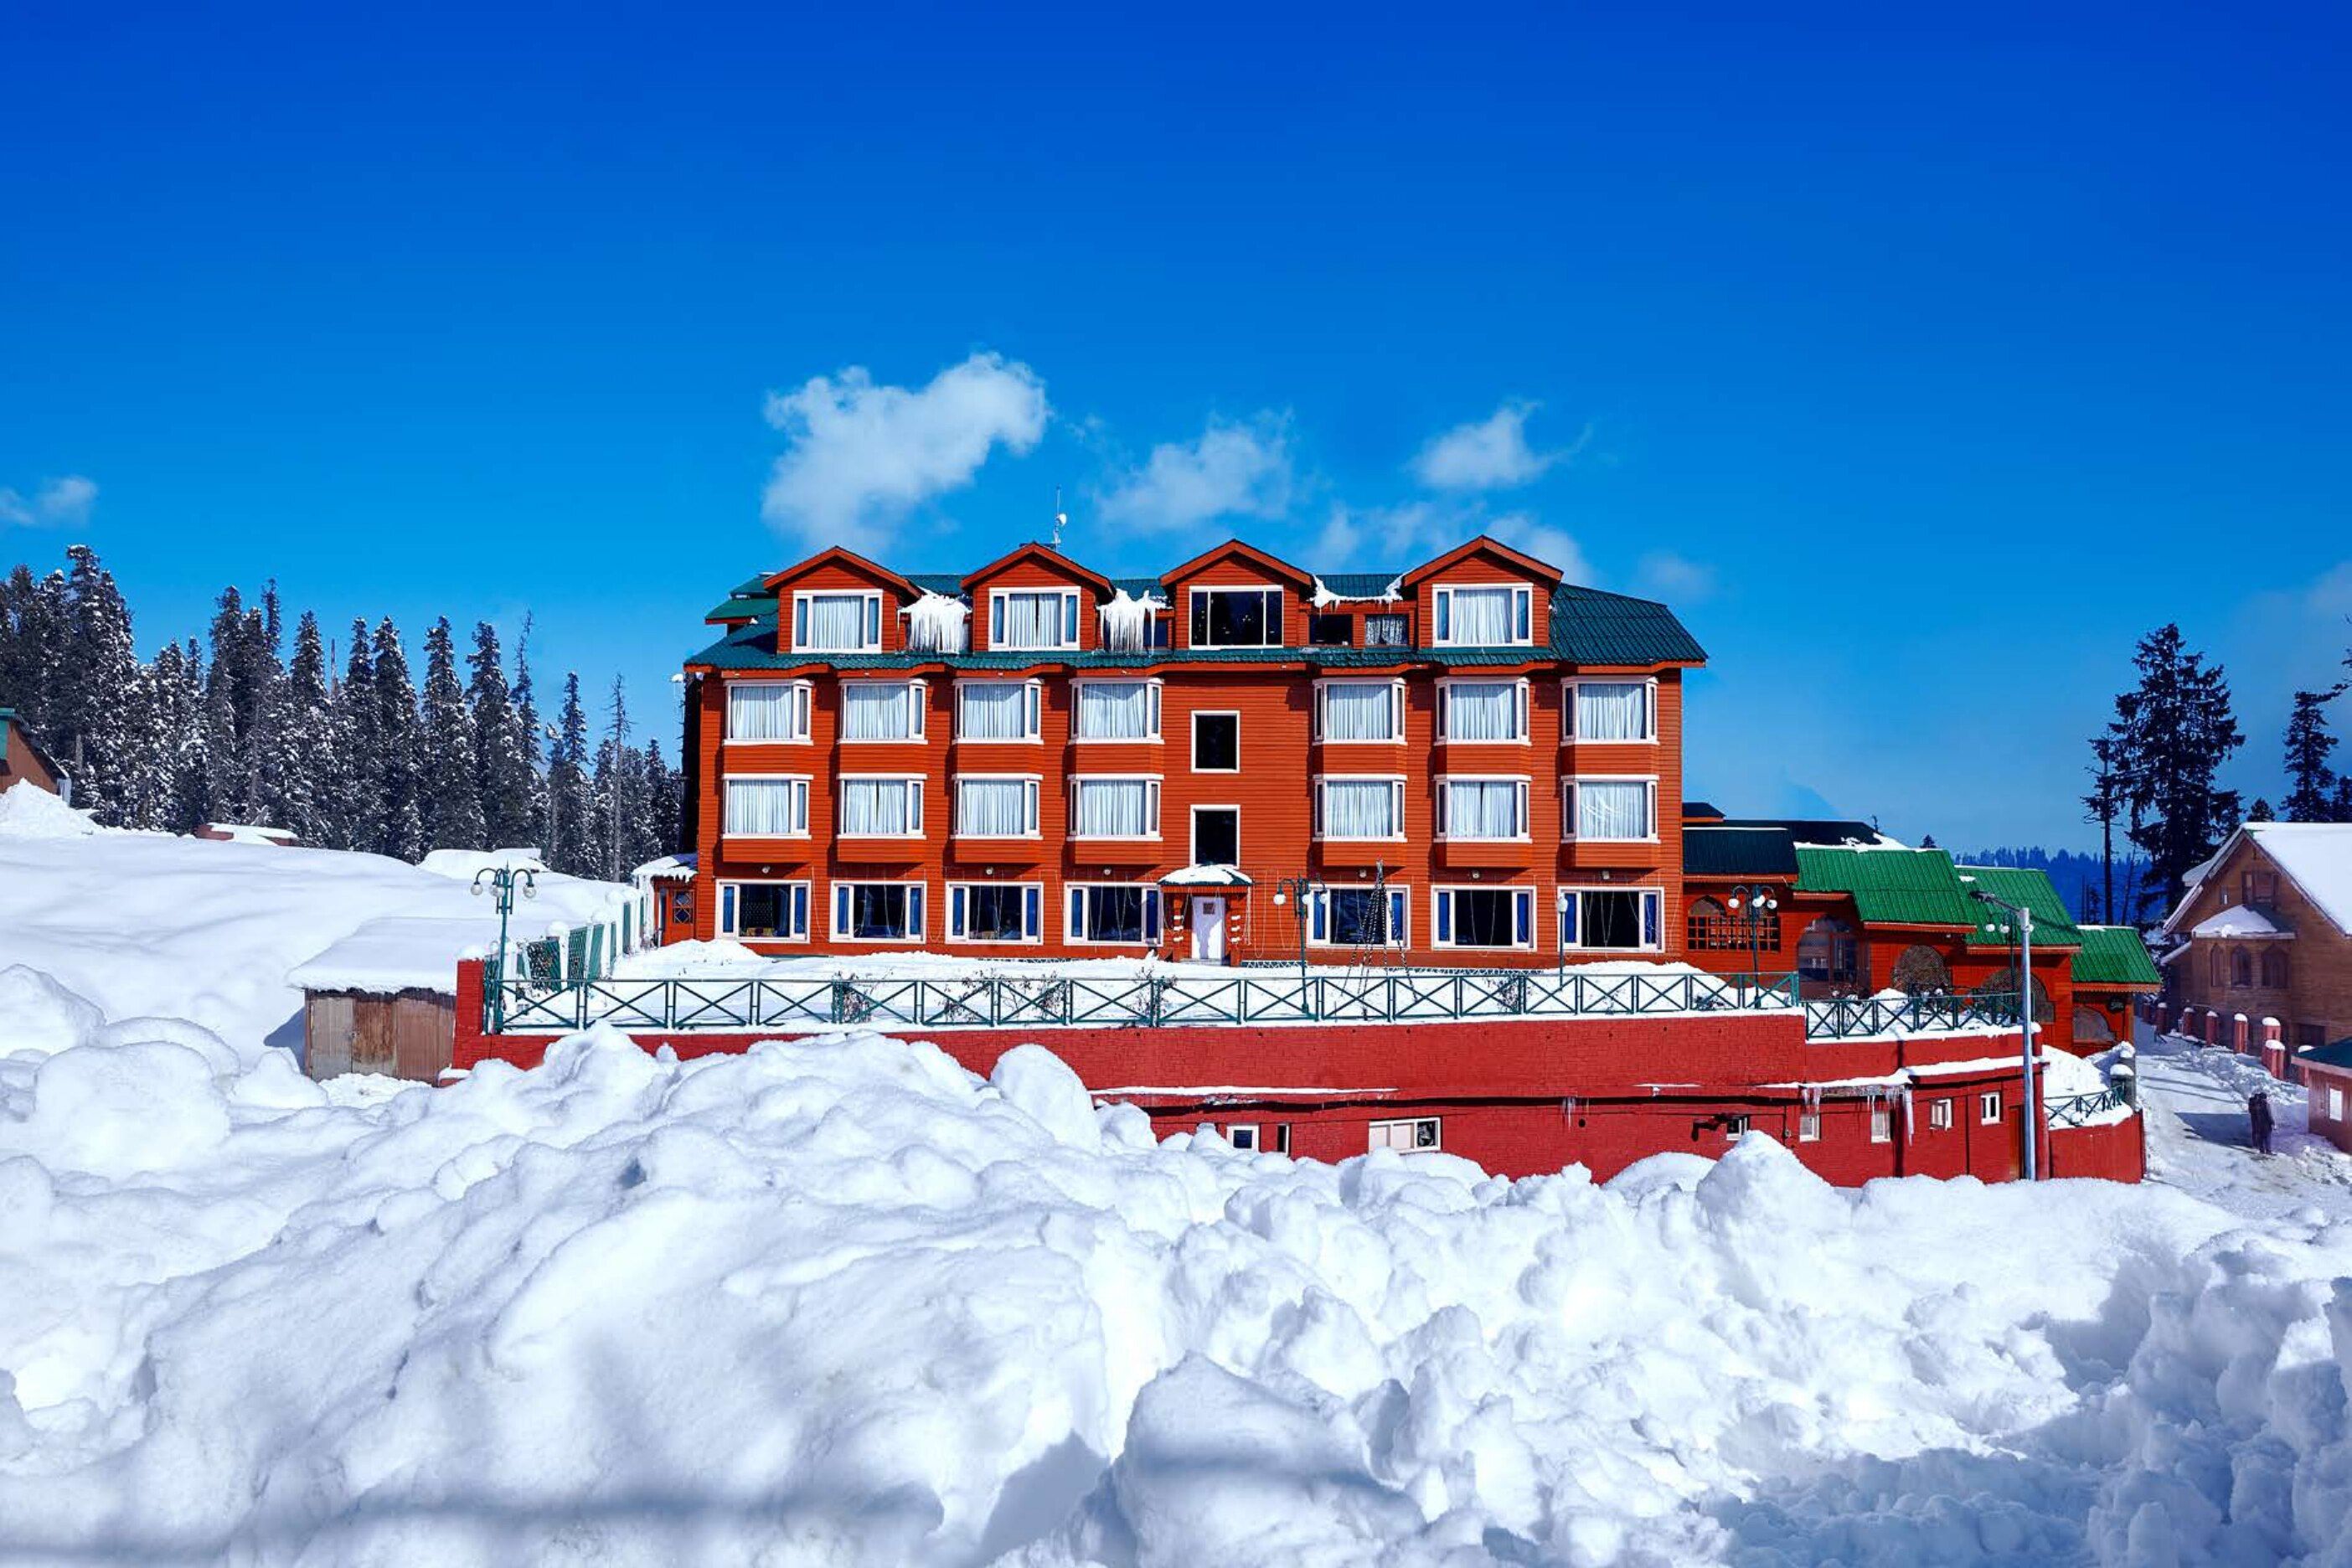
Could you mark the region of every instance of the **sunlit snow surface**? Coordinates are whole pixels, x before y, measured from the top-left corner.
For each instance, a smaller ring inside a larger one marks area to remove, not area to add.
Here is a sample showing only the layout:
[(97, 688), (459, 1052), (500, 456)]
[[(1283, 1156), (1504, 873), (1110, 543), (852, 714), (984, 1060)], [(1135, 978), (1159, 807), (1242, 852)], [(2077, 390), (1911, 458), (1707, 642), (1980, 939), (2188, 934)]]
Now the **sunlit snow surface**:
[[(130, 1006), (16, 968), (0, 982), (0, 1561), (363, 1563), (2268, 1563), (2342, 1561), (2352, 1449), (2346, 1440), (2352, 1234), (2313, 1205), (2252, 1221), (2163, 1186), (1891, 1182), (1839, 1193), (1759, 1138), (1718, 1163), (1662, 1157), (1601, 1188), (1577, 1172), (1508, 1184), (1450, 1157), (1374, 1154), (1335, 1167), (1234, 1152), (1210, 1136), (1154, 1144), (1139, 1111), (1098, 1109), (1056, 1059), (1027, 1047), (983, 1083), (933, 1049), (854, 1037), (675, 1064), (605, 1034), (566, 1041), (536, 1073), (490, 1067), (446, 1089), (302, 1080), (284, 1054), (151, 1013), (167, 975), (141, 974)], [(79, 975), (139, 963), (136, 931)], [(144, 963), (197, 964), (197, 945), (163, 943)]]

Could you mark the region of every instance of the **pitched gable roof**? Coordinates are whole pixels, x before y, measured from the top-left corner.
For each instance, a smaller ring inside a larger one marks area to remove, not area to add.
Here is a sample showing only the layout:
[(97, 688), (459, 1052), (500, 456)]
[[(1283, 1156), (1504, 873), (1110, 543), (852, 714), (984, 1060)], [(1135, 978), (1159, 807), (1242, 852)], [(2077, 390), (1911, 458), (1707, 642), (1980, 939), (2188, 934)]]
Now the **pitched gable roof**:
[(772, 574), (761, 581), (762, 590), (772, 595), (787, 584), (825, 564), (844, 564), (880, 584), (900, 589), (911, 597), (919, 595), (920, 591), (913, 582), (904, 575), (839, 545), (835, 545)]
[(1486, 535), (1479, 535), (1405, 573), (1400, 582), (1407, 588), (1473, 554), (1488, 553), (1496, 555), (1542, 581), (1558, 584), (1564, 575), (1559, 568)]
[(2154, 989), (2161, 985), (2161, 978), (2137, 929), (2128, 926), (2084, 925), (2078, 928), (2083, 941), (2071, 969), (2077, 987), (2110, 988), (2128, 986)]
[(1079, 563), (1045, 544), (1029, 541), (964, 576), (960, 585), (967, 591), (974, 584), (1023, 560), (1034, 559), (1096, 588), (1106, 596), (1113, 592), (1113, 584), (1108, 578)]
[(1312, 574), (1279, 557), (1237, 539), (1229, 540), (1199, 554), (1161, 575), (1157, 582), (1167, 584), (1193, 574), (1219, 558), (1238, 555), (1271, 573), (1310, 589), (1315, 579)]
[(2228, 862), (2242, 846), (2250, 845), (2279, 869), (2339, 931), (2352, 935), (2352, 824), (2284, 823), (2246, 823), (2234, 831), (2211, 858), (2196, 868), (2161, 930), (2172, 935), (2214, 871)]

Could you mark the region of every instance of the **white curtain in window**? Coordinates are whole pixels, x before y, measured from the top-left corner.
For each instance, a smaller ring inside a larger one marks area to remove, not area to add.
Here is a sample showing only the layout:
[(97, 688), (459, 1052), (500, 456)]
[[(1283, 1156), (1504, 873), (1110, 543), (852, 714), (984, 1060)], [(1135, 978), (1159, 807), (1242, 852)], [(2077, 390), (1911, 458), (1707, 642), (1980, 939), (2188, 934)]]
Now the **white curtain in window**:
[(1598, 839), (1640, 839), (1651, 837), (1648, 786), (1644, 781), (1580, 781), (1576, 784), (1579, 837)]
[(912, 686), (896, 682), (856, 681), (843, 683), (842, 736), (845, 740), (907, 739), (912, 736)]
[(1019, 837), (1027, 833), (1026, 808), (1028, 783), (1020, 779), (964, 779), (958, 782), (958, 833), (989, 837)]
[(908, 831), (908, 793), (903, 779), (846, 779), (842, 784), (842, 833), (849, 835), (900, 835)]
[(1018, 682), (970, 683), (962, 688), (962, 718), (964, 737), (978, 740), (1020, 740), (1027, 738), (1025, 684)]
[(853, 649), (866, 647), (867, 601), (864, 595), (814, 595), (808, 602), (809, 647), (820, 649)]
[(1517, 814), (1518, 789), (1515, 782), (1507, 780), (1482, 781), (1448, 781), (1448, 836), (1466, 839), (1495, 839), (1517, 837), (1520, 830)]
[(800, 802), (803, 800), (799, 781), (776, 779), (730, 779), (725, 782), (724, 831), (730, 835), (783, 836), (803, 831), (806, 826)]
[(787, 684), (731, 684), (728, 689), (728, 734), (730, 739), (752, 741), (782, 741), (795, 738), (793, 725), (794, 689)]
[(1335, 684), (1325, 688), (1325, 738), (1341, 741), (1386, 741), (1394, 739), (1391, 685), (1384, 683)]
[(1644, 683), (1633, 682), (1584, 683), (1576, 686), (1575, 737), (1583, 741), (1639, 741), (1648, 739), (1647, 692)]
[(1384, 779), (1346, 780), (1326, 780), (1324, 786), (1324, 831), (1328, 838), (1381, 838), (1395, 837), (1400, 830), (1395, 819), (1395, 792), (1391, 781)]
[(1012, 647), (1050, 647), (1062, 646), (1064, 598), (1059, 593), (1046, 594), (1008, 593), (1003, 596), (1003, 645)]
[(1446, 738), (1451, 741), (1517, 741), (1517, 689), (1515, 682), (1455, 683), (1448, 687), (1448, 725)]
[(1086, 837), (1141, 837), (1149, 835), (1147, 780), (1093, 780), (1076, 784), (1077, 832)]
[(1150, 689), (1148, 682), (1088, 682), (1079, 684), (1076, 733), (1082, 739), (1142, 739), (1150, 735)]
[(1485, 645), (1508, 644), (1514, 639), (1514, 590), (1507, 586), (1490, 588), (1457, 588), (1450, 590), (1450, 641), (1456, 644)]

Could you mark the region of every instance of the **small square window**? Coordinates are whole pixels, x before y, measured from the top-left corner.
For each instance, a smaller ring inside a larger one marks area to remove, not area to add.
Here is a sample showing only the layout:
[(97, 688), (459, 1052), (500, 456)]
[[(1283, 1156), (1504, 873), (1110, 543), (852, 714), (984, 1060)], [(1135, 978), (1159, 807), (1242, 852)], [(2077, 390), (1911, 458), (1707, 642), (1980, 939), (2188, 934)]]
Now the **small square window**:
[(1237, 1152), (1256, 1152), (1259, 1148), (1259, 1128), (1255, 1124), (1229, 1124), (1225, 1130), (1226, 1142)]
[(1721, 1124), (1726, 1142), (1737, 1142), (1747, 1134), (1750, 1127), (1750, 1118), (1745, 1114), (1723, 1117)]
[(1800, 1142), (1819, 1142), (1821, 1137), (1822, 1121), (1820, 1113), (1815, 1111), (1801, 1112), (1798, 1121), (1797, 1138)]
[(1197, 772), (1239, 772), (1239, 718), (1236, 712), (1198, 712), (1192, 715), (1193, 739), (1192, 768)]
[(2002, 1106), (2000, 1095), (1996, 1091), (1983, 1093), (1979, 1097), (1979, 1109), (1980, 1123), (1994, 1124), (2002, 1121)]
[(1937, 1130), (1947, 1130), (1952, 1127), (1954, 1119), (1952, 1100), (1947, 1099), (1939, 1099), (1931, 1102), (1929, 1112), (1929, 1123), (1931, 1128)]
[(1870, 1139), (1873, 1143), (1885, 1143), (1892, 1141), (1892, 1123), (1891, 1111), (1885, 1106), (1874, 1106), (1870, 1111)]

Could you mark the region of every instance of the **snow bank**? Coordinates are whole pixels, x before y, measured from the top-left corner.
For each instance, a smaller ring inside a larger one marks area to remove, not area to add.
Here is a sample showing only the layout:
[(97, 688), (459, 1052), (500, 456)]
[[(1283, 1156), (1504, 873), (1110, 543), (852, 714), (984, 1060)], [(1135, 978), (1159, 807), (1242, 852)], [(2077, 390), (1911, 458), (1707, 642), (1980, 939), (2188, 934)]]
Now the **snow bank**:
[(0, 793), (0, 838), (54, 839), (90, 837), (101, 831), (89, 814), (68, 805), (60, 797), (22, 780)]
[(1047, 1052), (1015, 1051), (983, 1082), (935, 1049), (858, 1037), (677, 1063), (598, 1031), (561, 1043), (535, 1073), (488, 1065), (449, 1089), (350, 1096), (288, 1093), (282, 1057), (224, 1072), (185, 1041), (133, 1060), (68, 992), (0, 976), (10, 995), (47, 998), (26, 1050), (16, 1009), (0, 1017), (0, 1535), (15, 1557), (265, 1563), (2252, 1563), (2347, 1550), (2351, 1231), (2311, 1216), (2247, 1227), (2179, 1194), (2082, 1182), (2033, 1189), (1903, 1180), (1841, 1193), (1753, 1136), (1718, 1163), (1662, 1157), (1602, 1187), (1578, 1172), (1509, 1184), (1452, 1157), (1374, 1153), (1335, 1167), (1234, 1152), (1212, 1134), (1155, 1142), (1133, 1108), (1098, 1109)]

